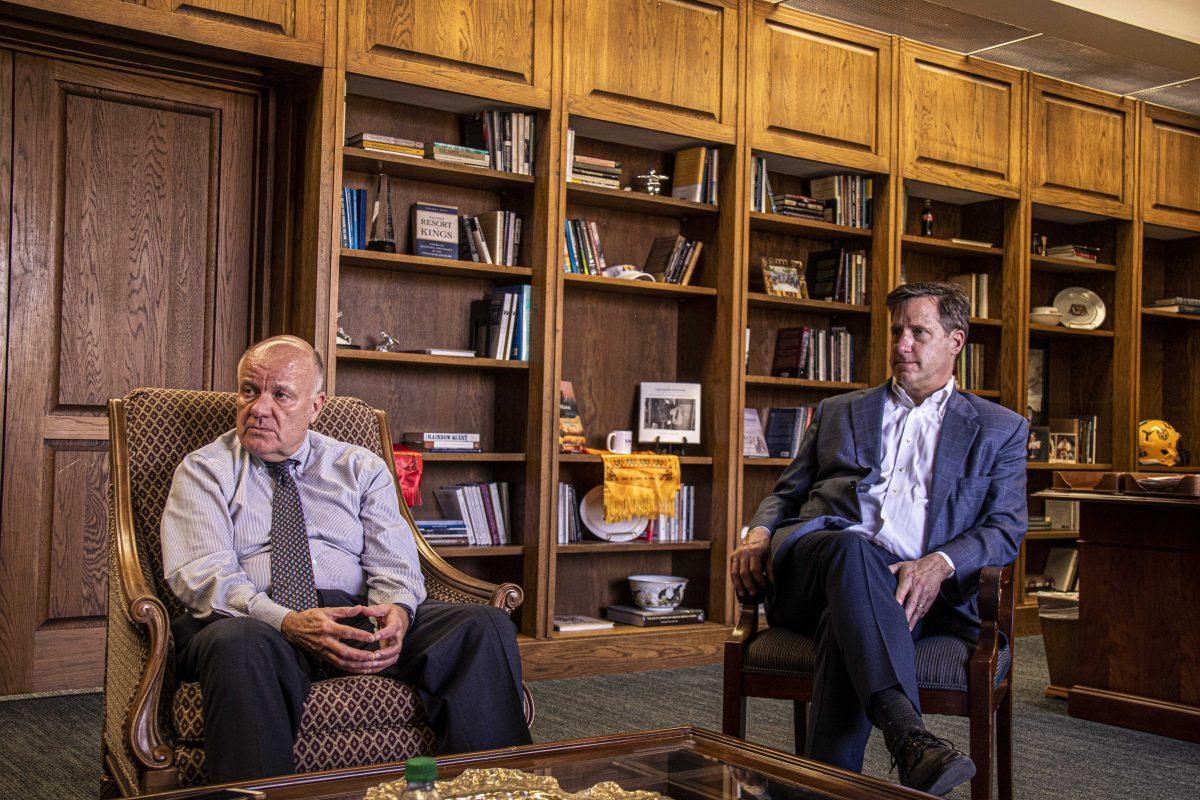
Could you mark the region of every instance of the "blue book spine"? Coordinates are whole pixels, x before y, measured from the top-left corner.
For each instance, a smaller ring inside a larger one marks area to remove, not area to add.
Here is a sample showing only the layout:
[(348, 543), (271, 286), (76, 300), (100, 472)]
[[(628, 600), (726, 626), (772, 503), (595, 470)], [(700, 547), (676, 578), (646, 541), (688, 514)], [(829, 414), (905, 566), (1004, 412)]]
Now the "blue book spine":
[(530, 359), (530, 340), (532, 308), (532, 286), (526, 285), (522, 287), (524, 315), (523, 316), (523, 326), (521, 330), (521, 351), (520, 360), (527, 361)]
[(366, 233), (367, 221), (367, 213), (366, 209), (367, 197), (367, 191), (364, 189), (357, 190), (358, 200), (359, 217), (358, 221), (359, 225), (358, 245), (360, 249), (365, 248), (367, 237)]
[(350, 248), (349, 221), (348, 196), (348, 190), (344, 187), (342, 193), (341, 221), (342, 225), (341, 232), (341, 242), (343, 248)]
[(569, 272), (574, 273), (580, 273), (579, 262), (574, 240), (572, 226), (570, 220), (564, 220), (564, 233), (570, 266)]

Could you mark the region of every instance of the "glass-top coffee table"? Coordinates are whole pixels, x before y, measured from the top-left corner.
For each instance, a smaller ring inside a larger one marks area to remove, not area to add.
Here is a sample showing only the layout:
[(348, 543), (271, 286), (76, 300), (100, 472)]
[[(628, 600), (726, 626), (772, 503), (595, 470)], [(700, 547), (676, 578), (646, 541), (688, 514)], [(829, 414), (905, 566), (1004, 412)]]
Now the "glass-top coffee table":
[[(611, 780), (627, 791), (649, 790), (677, 800), (810, 800), (876, 798), (928, 798), (925, 794), (867, 776), (851, 773), (776, 750), (699, 728), (681, 727), (652, 731), (534, 745), (438, 759), (439, 779), (452, 779), (468, 769), (505, 768), (554, 777), (564, 791), (574, 793)], [(178, 800), (208, 796), (221, 798), (258, 797), (268, 800), (361, 800), (370, 787), (403, 778), (403, 764), (384, 765), (290, 776), (283, 778), (230, 785), (236, 791), (218, 792), (219, 786), (142, 796), (147, 800)]]

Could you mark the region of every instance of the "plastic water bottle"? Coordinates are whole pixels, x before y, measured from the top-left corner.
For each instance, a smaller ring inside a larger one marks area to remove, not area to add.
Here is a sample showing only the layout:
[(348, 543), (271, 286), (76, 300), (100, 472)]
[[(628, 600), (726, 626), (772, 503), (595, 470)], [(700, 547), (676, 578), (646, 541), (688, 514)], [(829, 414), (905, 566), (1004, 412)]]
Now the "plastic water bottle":
[(426, 757), (409, 758), (405, 763), (405, 775), (406, 785), (403, 795), (403, 800), (441, 800), (436, 786), (437, 776), (437, 765), (434, 758)]

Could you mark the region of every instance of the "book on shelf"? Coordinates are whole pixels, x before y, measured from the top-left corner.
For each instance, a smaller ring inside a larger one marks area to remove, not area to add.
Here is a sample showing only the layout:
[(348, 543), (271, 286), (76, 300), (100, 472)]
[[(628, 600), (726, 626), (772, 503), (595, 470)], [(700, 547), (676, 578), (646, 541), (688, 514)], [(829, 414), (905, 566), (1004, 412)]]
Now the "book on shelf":
[(471, 544), (479, 546), (504, 545), (510, 543), (509, 491), (507, 482), (488, 482), (484, 483), (465, 483), (452, 486), (443, 486), (433, 491), (440, 510), (447, 518), (462, 519), (465, 524)]
[(1074, 547), (1056, 547), (1049, 548), (1046, 559), (1046, 563), (1042, 573), (1053, 582), (1054, 589), (1065, 592), (1075, 590), (1078, 570), (1078, 549)]
[(805, 326), (777, 329), (776, 340), (771, 372), (772, 376), (824, 381), (849, 382), (853, 380), (854, 347), (853, 336), (846, 328), (837, 326), (827, 329), (816, 329)]
[(606, 607), (605, 612), (606, 617), (613, 621), (640, 627), (655, 627), (685, 624), (694, 624), (703, 622), (706, 616), (702, 609), (682, 607), (677, 607), (670, 611), (650, 611), (635, 606), (615, 605)]
[(770, 408), (767, 415), (766, 439), (770, 458), (795, 458), (804, 434), (811, 422), (815, 411), (815, 405), (804, 405), (795, 407)]
[(697, 240), (690, 241), (680, 235), (669, 235), (657, 238), (652, 242), (643, 266), (643, 271), (655, 277), (658, 281), (669, 284), (684, 285), (688, 284), (698, 262), (704, 244)]
[(659, 515), (651, 517), (642, 537), (648, 542), (688, 542), (694, 540), (694, 524), (695, 486), (682, 483), (676, 495), (674, 507), (674, 515)]
[(717, 201), (718, 181), (718, 150), (714, 147), (696, 146), (679, 151), (675, 154), (674, 165), (671, 181), (671, 198), (716, 205)]
[(412, 206), (412, 225), (413, 253), (417, 256), (446, 259), (458, 259), (460, 254), (459, 249), (459, 220), (457, 207), (416, 201)]
[(432, 546), (469, 546), (471, 542), (464, 520), (458, 519), (441, 519), (439, 520), (416, 520), (416, 527), (426, 542)]
[(1080, 505), (1078, 501), (1046, 499), (1045, 504), (1045, 511), (1049, 524), (1049, 529), (1075, 531), (1079, 530), (1079, 513)]
[(559, 448), (561, 453), (582, 453), (586, 447), (586, 438), (572, 382), (564, 380), (560, 382), (559, 415)]
[(855, 174), (839, 174), (811, 179), (808, 184), (808, 196), (824, 204), (826, 221), (843, 226), (867, 229), (872, 226), (873, 203), (873, 178)]
[(774, 214), (785, 216), (809, 219), (819, 221), (826, 221), (826, 208), (823, 202), (804, 195), (785, 193), (770, 196)]
[(622, 164), (615, 160), (577, 154), (575, 150), (575, 131), (568, 128), (567, 139), (566, 182), (609, 189), (620, 189), (620, 181), (622, 174)]
[(860, 305), (866, 305), (868, 294), (867, 253), (862, 249), (848, 250), (839, 246), (828, 250), (809, 252), (806, 279), (808, 295), (811, 299)]
[(1153, 302), (1149, 307), (1155, 310), (1175, 313), (1188, 314), (1200, 314), (1200, 298), (1176, 297), (1160, 298)]
[(554, 630), (562, 632), (612, 629), (616, 624), (612, 621), (584, 615), (570, 614), (572, 615), (555, 615), (553, 619)]
[(765, 458), (770, 456), (758, 410), (747, 407), (744, 411), (744, 429), (743, 456), (750, 458)]
[(1097, 415), (1062, 418), (1050, 418), (1049, 423), (1050, 446), (1049, 459), (1051, 463), (1073, 463), (1088, 464), (1095, 463), (1098, 420)]
[(367, 132), (360, 132), (348, 138), (346, 142), (347, 146), (361, 148), (367, 150), (420, 159), (425, 156), (425, 142)]
[(959, 237), (952, 237), (948, 240), (953, 243), (986, 248), (991, 248), (995, 246), (993, 242)]
[(492, 162), (488, 150), (440, 142), (426, 143), (425, 153), (426, 157), (440, 162), (487, 168), (491, 167)]
[(476, 353), (473, 350), (448, 348), (416, 348), (401, 351), (406, 353), (453, 357), (470, 358), (476, 357)]
[(1075, 244), (1068, 244), (1046, 248), (1046, 256), (1056, 258), (1096, 263), (1099, 259), (1101, 248)]
[(479, 452), (481, 448), (481, 439), (480, 434), (467, 432), (405, 432), (402, 436), (402, 443), (412, 449), (429, 451), (438, 450), (442, 451)]
[(367, 215), (366, 210), (367, 190), (344, 187), (342, 193), (342, 231), (341, 244), (343, 248), (360, 250), (365, 249), (367, 241)]
[(959, 355), (955, 365), (954, 377), (959, 389), (968, 391), (984, 389), (985, 359), (985, 345), (981, 343), (967, 343)]
[(1156, 311), (1175, 313), (1183, 315), (1195, 315), (1200, 314), (1200, 305), (1186, 305), (1175, 304), (1171, 305), (1157, 306), (1150, 307)]
[(477, 356), (501, 360), (512, 360), (525, 361), (529, 360), (532, 301), (532, 287), (526, 284), (496, 287), (487, 297), (472, 302), (470, 307), (468, 336)]
[(970, 316), (980, 318), (989, 318), (989, 306), (988, 301), (989, 279), (988, 273), (963, 273), (949, 276), (946, 280), (961, 287), (967, 296)]
[(755, 156), (753, 160), (752, 173), (752, 184), (751, 211), (762, 213), (775, 213), (769, 174), (765, 157)]
[(564, 240), (565, 248), (564, 271), (572, 274), (601, 275), (608, 267), (600, 240), (599, 230), (594, 221), (579, 219), (569, 219), (564, 221)]
[(569, 544), (581, 541), (583, 528), (579, 510), (579, 503), (574, 485), (570, 483), (560, 482), (558, 486), (558, 510), (556, 531), (558, 544)]
[(462, 117), (462, 134), (464, 145), (487, 154), (493, 169), (518, 174), (531, 175), (536, 144), (536, 117), (531, 113), (515, 111), (487, 110), (475, 114)]

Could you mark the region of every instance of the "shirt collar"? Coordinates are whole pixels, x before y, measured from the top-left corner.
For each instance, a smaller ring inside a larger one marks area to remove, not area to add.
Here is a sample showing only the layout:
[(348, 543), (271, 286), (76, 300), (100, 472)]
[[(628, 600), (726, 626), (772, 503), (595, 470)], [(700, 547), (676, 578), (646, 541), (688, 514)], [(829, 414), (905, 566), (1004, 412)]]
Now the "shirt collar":
[[(312, 431), (307, 430), (299, 448), (288, 458), (298, 462), (293, 471), (297, 477), (303, 474), (311, 459), (312, 449), (311, 443)], [(264, 460), (247, 451), (243, 448), (252, 463), (255, 467), (266, 470)], [(242, 447), (239, 440), (238, 445)]]
[(907, 409), (915, 410), (919, 413), (927, 409), (939, 413), (943, 411), (947, 400), (956, 389), (956, 384), (953, 375), (946, 384), (928, 397), (921, 405), (917, 406), (908, 394), (895, 380), (891, 380), (891, 389), (890, 396), (892, 401)]

